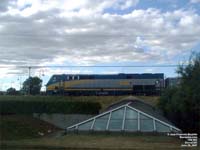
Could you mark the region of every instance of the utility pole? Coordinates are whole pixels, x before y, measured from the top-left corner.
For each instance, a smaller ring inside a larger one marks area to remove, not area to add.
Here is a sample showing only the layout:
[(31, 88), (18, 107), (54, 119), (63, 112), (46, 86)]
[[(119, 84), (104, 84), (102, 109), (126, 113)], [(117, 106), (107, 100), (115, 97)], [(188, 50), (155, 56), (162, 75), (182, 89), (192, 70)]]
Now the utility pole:
[(19, 86), (20, 90), (19, 88), (20, 91), (22, 87), (22, 80), (21, 82), (22, 78), (22, 74), (21, 76), (20, 74), (17, 80), (19, 81)]
[(28, 70), (29, 78), (28, 76), (29, 84), (28, 96), (29, 95), (31, 94), (31, 77), (30, 79), (31, 75), (31, 67), (29, 65)]

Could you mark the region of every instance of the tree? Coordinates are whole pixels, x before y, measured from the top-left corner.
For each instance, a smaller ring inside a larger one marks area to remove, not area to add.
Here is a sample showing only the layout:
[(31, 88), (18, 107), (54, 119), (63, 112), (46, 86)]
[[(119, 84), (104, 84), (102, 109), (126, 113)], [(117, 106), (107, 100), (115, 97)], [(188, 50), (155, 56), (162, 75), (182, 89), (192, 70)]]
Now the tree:
[(18, 93), (15, 88), (10, 87), (10, 88), (7, 89), (6, 92), (7, 95), (17, 95)]
[(21, 91), (25, 94), (29, 94), (34, 95), (39, 94), (42, 86), (42, 80), (40, 78), (36, 77), (31, 77), (27, 79), (23, 82), (23, 86)]
[(187, 66), (183, 66), (183, 65), (178, 67), (177, 72), (181, 77), (181, 81), (180, 86), (167, 89), (165, 91), (161, 97), (159, 103), (160, 108), (163, 110), (167, 118), (169, 119), (182, 129), (185, 132), (193, 132), (200, 133), (200, 53), (197, 53), (192, 55)]

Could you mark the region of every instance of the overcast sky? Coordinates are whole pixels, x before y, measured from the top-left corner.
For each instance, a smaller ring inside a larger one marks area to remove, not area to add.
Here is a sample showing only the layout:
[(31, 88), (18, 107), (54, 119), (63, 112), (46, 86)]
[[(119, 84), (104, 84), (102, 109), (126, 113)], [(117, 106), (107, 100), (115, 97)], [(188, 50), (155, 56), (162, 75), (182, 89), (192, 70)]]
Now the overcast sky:
[[(4, 66), (7, 65), (17, 66), (22, 65), (93, 65), (140, 65), (163, 64), (178, 64), (187, 61), (192, 51), (200, 51), (200, 0), (0, 0), (0, 65)], [(154, 72), (162, 72), (169, 76), (175, 76), (175, 68), (106, 68), (58, 68), (54, 69), (48, 68), (37, 70), (32, 70), (32, 75), (37, 75), (41, 76), (44, 72), (44, 85), (52, 74), (67, 73), (110, 73), (127, 72), (131, 73)], [(18, 88), (20, 80), (16, 80), (21, 76), (22, 80), (27, 77), (27, 69), (1, 68), (0, 83), (0, 90), (4, 90), (11, 86)], [(17, 74), (22, 72), (22, 75)]]

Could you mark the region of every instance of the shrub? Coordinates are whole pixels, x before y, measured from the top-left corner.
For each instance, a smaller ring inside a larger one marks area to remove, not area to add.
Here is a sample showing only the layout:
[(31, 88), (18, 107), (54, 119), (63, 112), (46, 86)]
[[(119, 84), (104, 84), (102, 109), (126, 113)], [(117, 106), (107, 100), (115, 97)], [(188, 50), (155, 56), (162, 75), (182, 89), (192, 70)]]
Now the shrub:
[(91, 102), (73, 101), (49, 101), (45, 100), (45, 101), (40, 100), (34, 101), (28, 100), (1, 100), (0, 103), (0, 113), (3, 114), (23, 114), (42, 113), (55, 113), (74, 114), (98, 114), (100, 109), (101, 109), (101, 105), (99, 103), (95, 102)]
[(181, 77), (181, 81), (180, 85), (176, 88), (166, 89), (166, 90), (161, 97), (159, 103), (160, 108), (163, 110), (167, 118), (170, 120), (185, 132), (195, 132), (199, 134), (200, 134), (200, 53), (194, 56), (192, 58), (187, 66), (180, 66), (178, 69), (178, 73), (179, 73)]

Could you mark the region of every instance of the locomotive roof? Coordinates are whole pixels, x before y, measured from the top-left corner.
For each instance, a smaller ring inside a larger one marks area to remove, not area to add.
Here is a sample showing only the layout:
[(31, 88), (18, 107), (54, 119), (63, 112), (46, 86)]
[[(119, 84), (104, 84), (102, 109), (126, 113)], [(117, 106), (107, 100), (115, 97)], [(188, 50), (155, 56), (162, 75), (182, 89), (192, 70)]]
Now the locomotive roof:
[(62, 74), (54, 75), (52, 76), (59, 77), (75, 76), (86, 77), (101, 78), (107, 78), (105, 77), (116, 78), (122, 77), (132, 78), (136, 78), (134, 79), (140, 78), (138, 79), (143, 78), (141, 79), (148, 78), (146, 79), (151, 78), (164, 78), (164, 73), (154, 73), (156, 74), (150, 73), (134, 74), (130, 74), (120, 73), (118, 74)]

